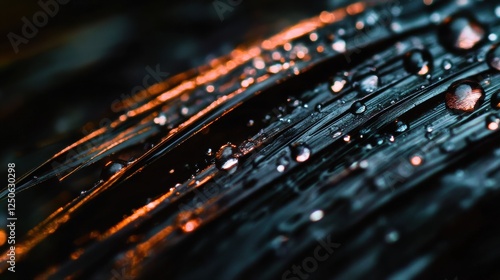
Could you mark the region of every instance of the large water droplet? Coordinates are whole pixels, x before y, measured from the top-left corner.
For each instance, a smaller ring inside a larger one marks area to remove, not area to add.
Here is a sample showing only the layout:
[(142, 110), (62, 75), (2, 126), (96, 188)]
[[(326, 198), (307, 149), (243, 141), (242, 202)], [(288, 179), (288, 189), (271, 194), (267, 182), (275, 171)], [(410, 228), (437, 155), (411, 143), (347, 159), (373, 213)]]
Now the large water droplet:
[(468, 13), (460, 12), (445, 19), (439, 29), (439, 38), (442, 44), (448, 48), (458, 51), (466, 51), (474, 48), (486, 38), (486, 31), (484, 26)]
[(447, 90), (445, 96), (446, 103), (447, 107), (455, 111), (460, 112), (473, 112), (480, 104), (480, 103), (484, 98), (484, 90), (478, 82), (471, 80), (461, 80), (452, 84)]
[(432, 56), (429, 51), (425, 50), (412, 50), (405, 54), (404, 60), (403, 64), (406, 71), (410, 73), (422, 76), (429, 74), (432, 70), (433, 64), (433, 60)]
[(488, 52), (486, 58), (488, 65), (493, 69), (500, 71), (500, 48), (498, 44), (493, 46), (492, 47)]
[(304, 162), (308, 160), (310, 158), (311, 154), (311, 150), (306, 144), (302, 142), (297, 142), (299, 143), (292, 144), (290, 147), (292, 157), (298, 162)]
[(351, 107), (351, 112), (354, 114), (361, 114), (365, 112), (366, 110), (366, 105), (363, 103), (359, 101), (355, 101)]
[(236, 146), (229, 143), (220, 148), (216, 155), (216, 166), (220, 169), (226, 170), (228, 171), (233, 170), (237, 167), (238, 163), (238, 159), (237, 148)]

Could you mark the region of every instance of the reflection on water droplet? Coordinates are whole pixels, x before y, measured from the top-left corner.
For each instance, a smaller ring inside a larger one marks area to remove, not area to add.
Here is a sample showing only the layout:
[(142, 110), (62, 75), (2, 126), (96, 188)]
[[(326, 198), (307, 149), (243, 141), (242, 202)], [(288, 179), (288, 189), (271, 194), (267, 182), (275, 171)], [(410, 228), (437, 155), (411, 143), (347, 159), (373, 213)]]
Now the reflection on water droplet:
[(106, 180), (107, 180), (119, 171), (124, 168), (127, 164), (128, 163), (122, 160), (112, 160), (105, 164), (101, 173), (101, 179), (105, 181)]
[(297, 99), (294, 97), (288, 97), (287, 100), (287, 104), (289, 108), (295, 108), (301, 105), (302, 104), (301, 100)]
[(423, 158), (422, 157), (418, 155), (415, 155), (410, 158), (410, 163), (414, 166), (418, 166), (422, 164), (423, 160)]
[(332, 49), (340, 53), (342, 53), (346, 51), (346, 42), (342, 39), (339, 38), (335, 40), (335, 41), (332, 45)]
[(238, 163), (238, 158), (236, 152), (237, 147), (236, 146), (229, 143), (220, 148), (216, 155), (216, 166), (220, 169), (226, 170), (228, 171), (233, 170), (237, 167)]
[(391, 230), (391, 231), (387, 233), (385, 237), (385, 241), (388, 243), (394, 243), (398, 241), (400, 236), (398, 231), (395, 230)]
[(494, 115), (489, 115), (486, 119), (486, 125), (488, 129), (493, 131), (498, 129), (500, 124), (500, 119), (498, 115), (496, 115), (492, 114)]
[(486, 58), (488, 64), (491, 68), (495, 70), (500, 71), (500, 48), (498, 44), (493, 46), (492, 47), (488, 52)]
[(290, 147), (292, 157), (298, 162), (304, 162), (308, 160), (310, 158), (311, 154), (311, 150), (306, 144), (302, 142), (297, 142), (299, 143), (292, 144)]
[(320, 220), (324, 217), (324, 212), (321, 210), (317, 210), (313, 212), (312, 212), (309, 217), (312, 222), (316, 222)]
[(277, 171), (281, 173), (285, 171), (289, 164), (290, 163), (287, 157), (285, 156), (280, 156), (277, 163)]
[(404, 122), (399, 120), (397, 121), (396, 122), (396, 132), (400, 133), (404, 132), (408, 129), (408, 125)]
[(240, 146), (240, 151), (244, 154), (246, 154), (250, 152), (255, 149), (256, 145), (254, 141), (252, 140), (245, 140)]
[(187, 116), (189, 112), (189, 108), (185, 106), (183, 106), (180, 108), (180, 112), (182, 116)]
[(405, 54), (404, 60), (403, 64), (405, 69), (407, 72), (421, 76), (424, 76), (428, 74), (432, 71), (433, 64), (433, 60), (432, 56), (428, 50), (412, 50)]
[(375, 92), (378, 88), (379, 86), (379, 78), (378, 76), (374, 74), (370, 74), (362, 79), (359, 83), (359, 87), (361, 91), (363, 94), (367, 94)]
[(453, 65), (451, 61), (452, 60), (446, 59), (443, 60), (441, 65), (444, 70), (449, 70), (451, 69)]
[(466, 13), (458, 13), (445, 19), (439, 29), (439, 39), (443, 45), (453, 50), (463, 51), (472, 49), (485, 39), (486, 35), (485, 27), (471, 15)]
[(193, 219), (188, 221), (180, 227), (186, 233), (194, 231), (197, 227), (198, 228), (201, 222), (200, 219)]
[(354, 114), (361, 114), (365, 112), (366, 110), (366, 105), (361, 102), (357, 101), (356, 102), (355, 101), (351, 107), (351, 112)]
[(154, 123), (160, 125), (160, 126), (164, 126), (167, 122), (167, 117), (164, 113), (160, 113), (156, 118), (153, 119)]
[(344, 87), (346, 85), (347, 81), (346, 79), (340, 76), (335, 76), (332, 81), (332, 83), (330, 87), (330, 89), (333, 93), (337, 93), (341, 91)]
[(446, 103), (448, 108), (458, 112), (473, 112), (480, 104), (480, 103), (484, 98), (484, 90), (478, 82), (471, 80), (461, 80), (452, 84), (447, 90), (445, 95)]

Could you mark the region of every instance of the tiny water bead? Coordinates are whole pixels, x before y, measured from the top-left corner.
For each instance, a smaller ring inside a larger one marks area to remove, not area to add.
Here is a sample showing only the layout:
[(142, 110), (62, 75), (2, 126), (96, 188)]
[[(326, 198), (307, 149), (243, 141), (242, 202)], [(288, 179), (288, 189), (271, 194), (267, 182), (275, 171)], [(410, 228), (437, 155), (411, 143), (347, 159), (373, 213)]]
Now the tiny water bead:
[(404, 132), (408, 129), (408, 125), (405, 122), (398, 120), (395, 122), (396, 128), (396, 132), (400, 133)]
[(302, 142), (298, 142), (291, 145), (290, 148), (292, 157), (299, 163), (307, 161), (310, 158), (311, 154), (311, 150), (308, 145)]
[(422, 50), (416, 49), (418, 50), (412, 50), (405, 54), (403, 63), (404, 67), (407, 72), (421, 76), (424, 76), (428, 74), (432, 71), (433, 64), (433, 60), (432, 56), (428, 50)]
[(492, 47), (488, 52), (486, 56), (486, 59), (488, 64), (491, 68), (495, 70), (500, 71), (500, 49), (498, 44), (493, 46)]
[(450, 70), (453, 66), (452, 62), (450, 62), (452, 61), (448, 59), (444, 59), (441, 64), (441, 67), (445, 70)]
[(347, 81), (344, 77), (340, 76), (336, 76), (332, 79), (332, 83), (330, 86), (330, 90), (334, 93), (339, 93), (345, 86), (347, 82)]
[(422, 164), (423, 160), (423, 158), (419, 155), (415, 155), (410, 158), (410, 163), (414, 166), (418, 166)]
[(449, 17), (444, 20), (440, 27), (438, 36), (442, 44), (451, 50), (460, 51), (466, 51), (474, 48), (486, 38), (486, 28), (473, 16), (464, 12), (460, 12)]
[(465, 79), (453, 83), (447, 90), (445, 94), (446, 106), (450, 109), (459, 112), (473, 112), (480, 104), (483, 99), (485, 94), (484, 90), (478, 82), (471, 80)]
[(486, 119), (486, 125), (487, 129), (492, 130), (496, 130), (499, 128), (500, 122), (500, 118), (498, 115), (492, 114), (493, 115), (489, 115)]
[(394, 243), (398, 241), (400, 237), (400, 235), (398, 231), (396, 230), (390, 230), (385, 236), (385, 241), (388, 243)]
[(281, 173), (285, 171), (290, 163), (290, 162), (287, 156), (284, 155), (279, 157), (277, 163), (277, 168), (276, 166), (277, 171)]
[(321, 220), (324, 216), (324, 212), (321, 210), (317, 210), (313, 212), (312, 212), (309, 217), (309, 218), (312, 222), (316, 222)]
[(238, 159), (237, 148), (236, 146), (229, 143), (227, 144), (222, 146), (219, 150), (216, 155), (216, 165), (219, 169), (228, 170), (233, 170), (237, 167), (238, 163)]
[(359, 101), (355, 101), (351, 107), (351, 112), (354, 114), (361, 114), (365, 112), (367, 107), (366, 106), (365, 104)]
[(379, 77), (375, 74), (369, 74), (369, 75), (363, 78), (359, 81), (359, 88), (363, 94), (369, 94), (375, 92), (379, 87)]

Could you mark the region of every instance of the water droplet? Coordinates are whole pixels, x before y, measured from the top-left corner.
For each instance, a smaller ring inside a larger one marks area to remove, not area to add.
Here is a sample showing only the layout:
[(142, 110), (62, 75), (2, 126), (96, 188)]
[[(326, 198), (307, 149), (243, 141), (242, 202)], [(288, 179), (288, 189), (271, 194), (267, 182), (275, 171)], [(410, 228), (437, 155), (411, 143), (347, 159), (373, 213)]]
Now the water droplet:
[(359, 101), (355, 101), (351, 107), (351, 112), (354, 114), (361, 114), (365, 112), (366, 110), (366, 105), (363, 103)]
[(428, 50), (412, 50), (405, 54), (404, 60), (403, 64), (405, 69), (407, 72), (421, 76), (424, 76), (428, 74), (432, 71), (433, 64), (433, 60), (432, 56)]
[(493, 115), (489, 115), (486, 119), (486, 125), (487, 129), (492, 130), (497, 130), (499, 127), (500, 123), (500, 119), (498, 115), (492, 114)]
[(351, 140), (351, 139), (350, 135), (345, 135), (343, 139), (345, 142), (350, 142)]
[(297, 99), (293, 97), (288, 97), (287, 100), (287, 104), (289, 108), (294, 108), (298, 107), (302, 104), (301, 100)]
[(374, 74), (370, 74), (362, 79), (359, 83), (359, 88), (363, 94), (369, 94), (374, 92), (378, 89), (379, 85), (379, 78), (378, 76)]
[(219, 150), (216, 155), (216, 166), (220, 169), (226, 170), (228, 171), (235, 170), (238, 164), (238, 154), (236, 153), (237, 149), (238, 148), (234, 145), (233, 145), (229, 143), (227, 144), (222, 146)]
[(446, 59), (445, 58), (442, 62), (441, 67), (445, 70), (449, 70), (451, 69), (453, 65), (451, 61), (452, 60)]
[(324, 216), (324, 212), (321, 210), (317, 210), (311, 213), (309, 218), (312, 222), (316, 222), (321, 220)]
[(306, 144), (302, 142), (297, 142), (299, 143), (292, 144), (290, 147), (292, 157), (298, 162), (304, 162), (308, 160), (310, 158), (311, 154), (311, 150)]
[(333, 44), (332, 45), (332, 49), (340, 53), (344, 53), (346, 50), (346, 43), (343, 39), (337, 38)]
[(410, 158), (410, 163), (414, 166), (418, 166), (422, 164), (423, 160), (423, 158), (422, 157), (418, 155), (415, 155)]
[(167, 116), (163, 113), (161, 113), (153, 120), (155, 124), (162, 126), (164, 126), (167, 122)]
[(500, 91), (497, 91), (496, 93), (492, 95), (491, 99), (491, 103), (492, 107), (496, 109), (500, 109)]
[(398, 231), (396, 230), (392, 230), (388, 232), (385, 237), (385, 241), (388, 243), (394, 243), (398, 241), (400, 236)]
[(256, 145), (254, 141), (252, 140), (245, 140), (240, 146), (240, 151), (244, 154), (246, 154), (250, 152), (255, 149)]
[(400, 133), (404, 132), (408, 129), (408, 125), (404, 122), (399, 120), (395, 122), (396, 126), (396, 132)]
[(187, 233), (196, 230), (196, 228), (198, 228), (201, 222), (201, 220), (197, 218), (187, 221), (185, 224), (184, 223), (181, 227), (182, 230)]
[(471, 15), (467, 13), (460, 12), (445, 19), (439, 29), (439, 38), (442, 44), (448, 48), (458, 51), (466, 51), (475, 48), (479, 43), (485, 39), (486, 33), (485, 27)]
[(347, 82), (347, 81), (344, 77), (340, 76), (335, 76), (332, 81), (332, 83), (330, 87), (329, 86), (330, 90), (334, 93), (337, 93), (341, 91), (345, 86)]
[(277, 171), (281, 173), (285, 171), (289, 164), (290, 163), (287, 157), (288, 156), (281, 156), (278, 158), (277, 167)]
[(455, 144), (451, 141), (447, 141), (445, 142), (440, 146), (442, 147), (440, 147), (443, 152), (448, 153), (453, 152), (455, 149)]
[(247, 125), (248, 127), (252, 127), (254, 124), (254, 120), (250, 119), (249, 121), (248, 119)]
[(213, 154), (213, 150), (210, 148), (209, 148), (206, 153), (207, 156), (211, 157)]
[(106, 163), (101, 173), (101, 179), (106, 181), (107, 180), (122, 169), (129, 164), (125, 161), (121, 160), (113, 160)]
[(180, 108), (180, 112), (182, 116), (187, 116), (189, 113), (189, 108), (185, 106), (183, 106)]
[(480, 104), (480, 103), (484, 98), (484, 90), (478, 82), (471, 80), (461, 80), (453, 83), (447, 90), (445, 96), (446, 104), (448, 108), (458, 112), (473, 112)]
[(500, 48), (498, 44), (493, 46), (492, 47), (488, 52), (486, 58), (488, 65), (493, 69), (500, 71)]
[(322, 112), (322, 105), (321, 104), (317, 104), (315, 107), (315, 110), (318, 112)]

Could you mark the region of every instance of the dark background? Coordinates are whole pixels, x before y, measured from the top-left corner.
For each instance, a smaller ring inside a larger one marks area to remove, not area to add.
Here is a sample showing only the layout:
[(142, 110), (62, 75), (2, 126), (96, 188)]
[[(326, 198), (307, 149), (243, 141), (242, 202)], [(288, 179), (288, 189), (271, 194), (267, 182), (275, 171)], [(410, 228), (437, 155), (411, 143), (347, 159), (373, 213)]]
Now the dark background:
[[(106, 117), (112, 118), (111, 103), (122, 95), (129, 95), (135, 86), (141, 85), (148, 66), (154, 69), (158, 64), (162, 71), (172, 75), (206, 63), (212, 58), (227, 54), (236, 46), (270, 36), (301, 19), (316, 15), (323, 10), (330, 9), (349, 1), (269, 1), (243, 0), (230, 11), (223, 14), (224, 20), (220, 19), (212, 1), (91, 1), (73, 0), (64, 5), (59, 5), (59, 11), (25, 44), (20, 44), (16, 55), (7, 36), (10, 32), (22, 36), (23, 16), (32, 22), (34, 14), (42, 10), (37, 1), (2, 0), (0, 56), (0, 121), (2, 125), (2, 147), (0, 158), (2, 166), (9, 162), (16, 162), (19, 175), (39, 165), (61, 149), (84, 136), (83, 127), (97, 127), (100, 120)], [(228, 0), (219, 0), (224, 4)]]

